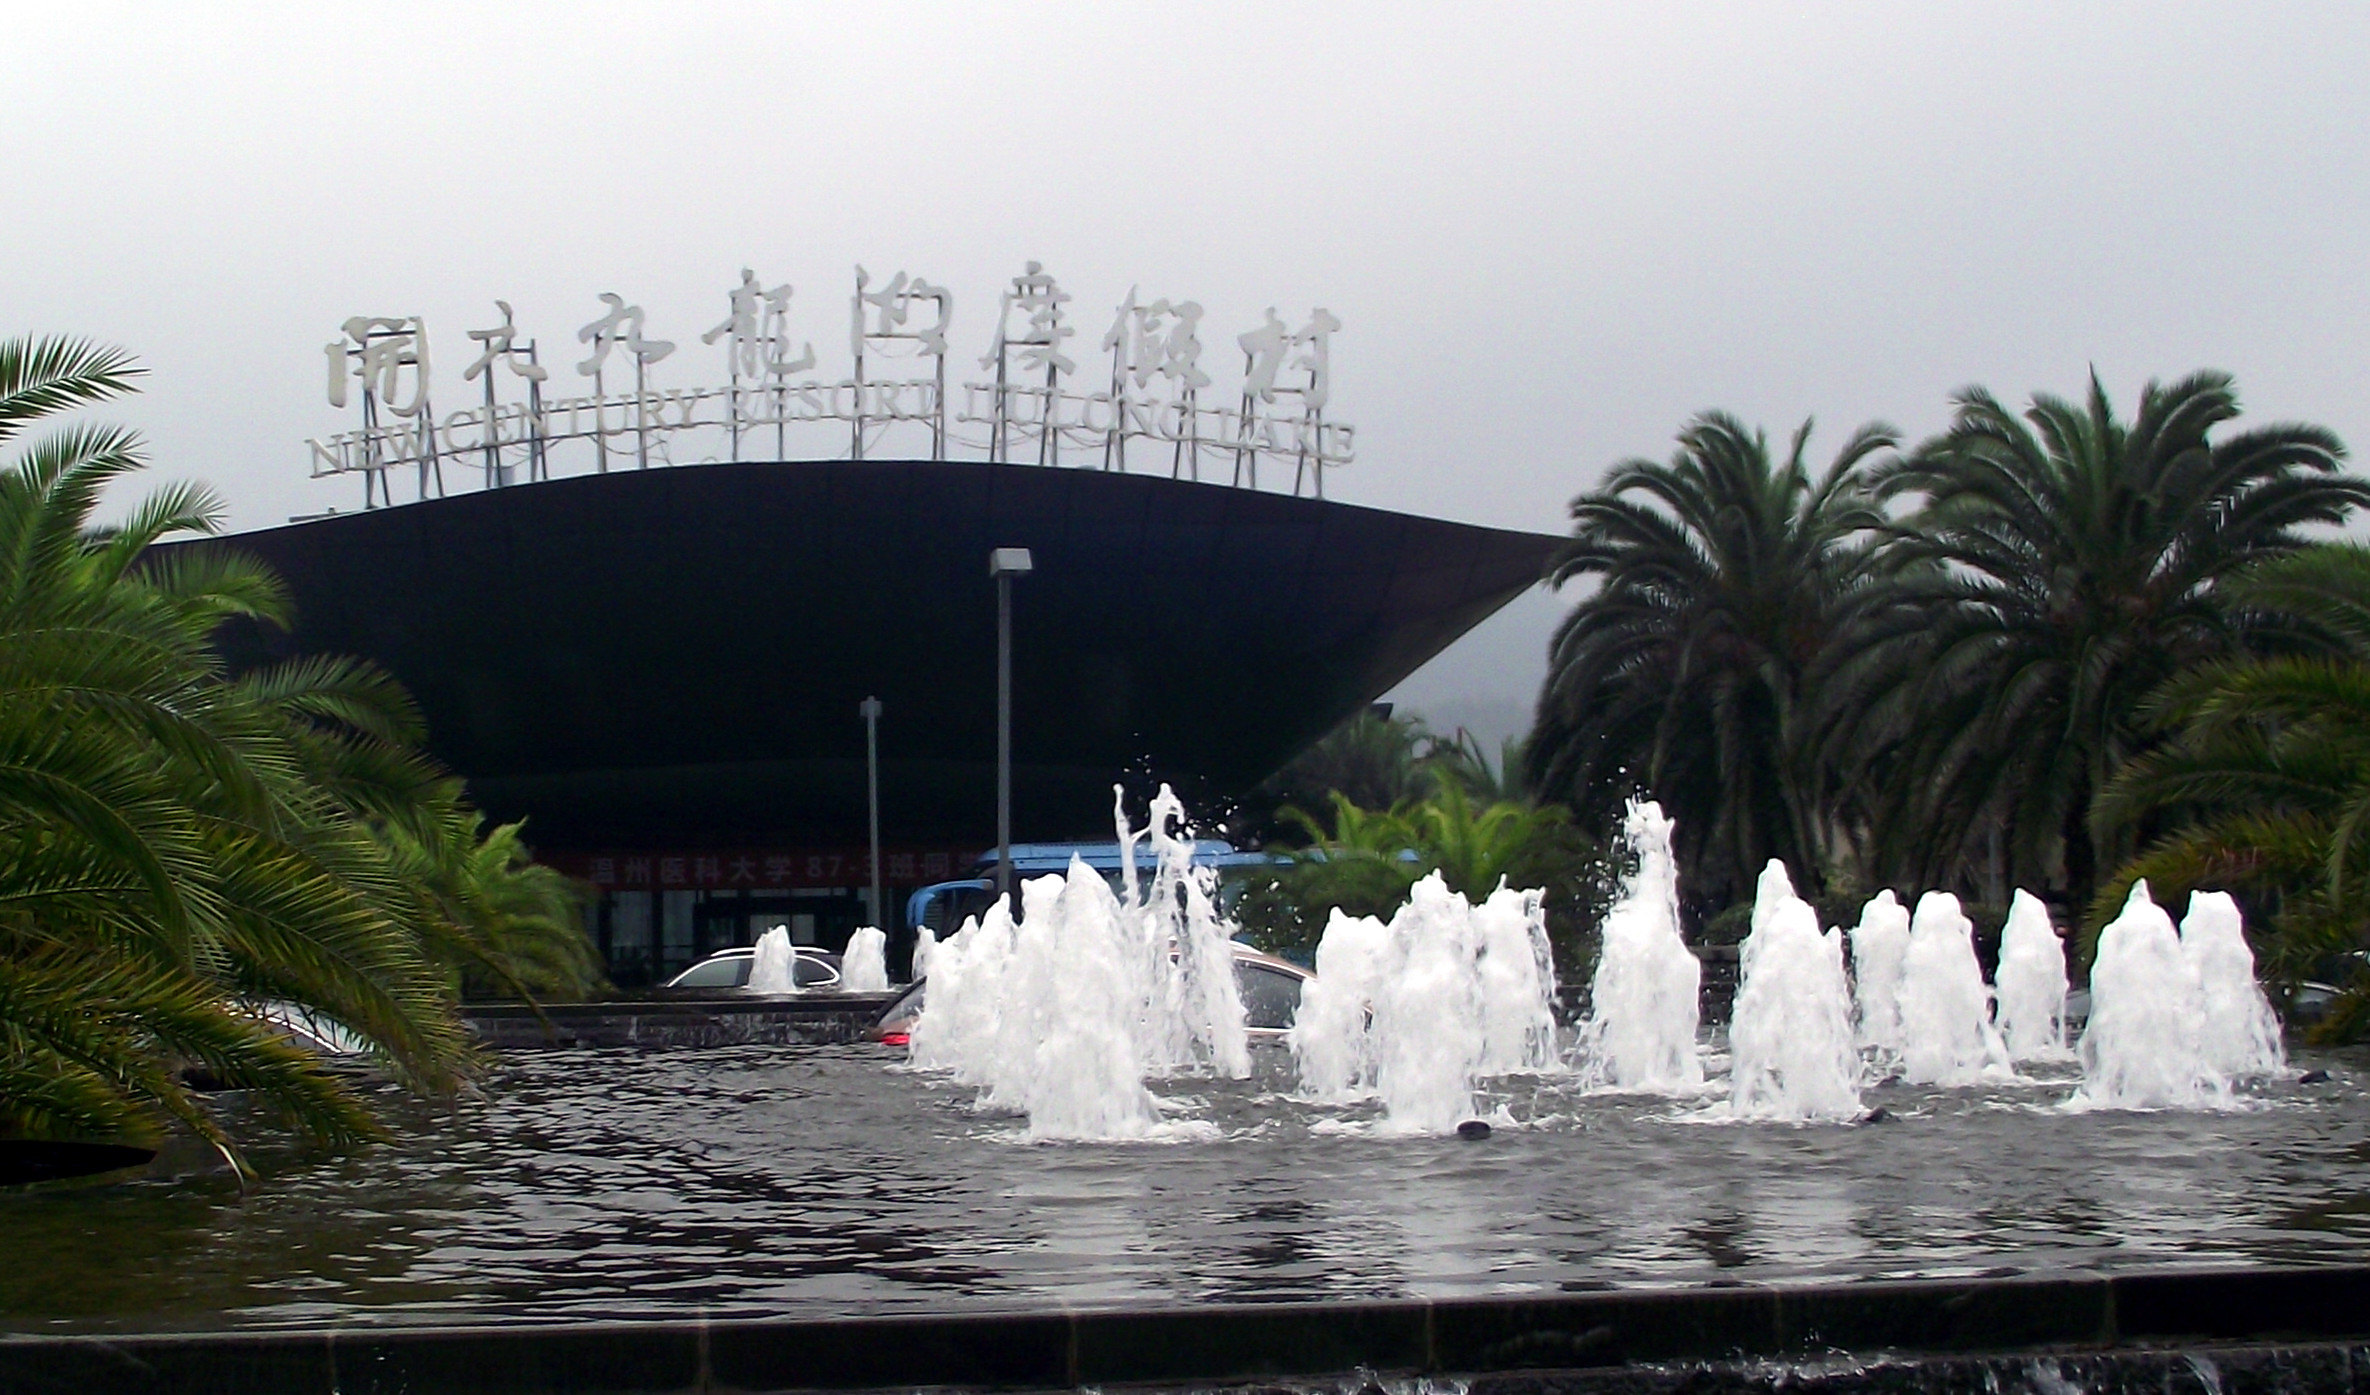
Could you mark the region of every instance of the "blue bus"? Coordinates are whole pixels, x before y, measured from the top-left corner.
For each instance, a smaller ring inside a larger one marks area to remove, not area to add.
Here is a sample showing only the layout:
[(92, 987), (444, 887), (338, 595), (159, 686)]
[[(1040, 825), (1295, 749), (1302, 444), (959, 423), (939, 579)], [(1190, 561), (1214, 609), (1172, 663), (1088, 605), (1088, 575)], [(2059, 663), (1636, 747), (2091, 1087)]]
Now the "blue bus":
[[(905, 926), (910, 933), (926, 927), (940, 940), (959, 929), (966, 919), (981, 915), (993, 903), (997, 855), (992, 851), (981, 858), (969, 877), (923, 886), (911, 894), (906, 905)], [(1066, 873), (1074, 857), (1104, 876), (1116, 891), (1123, 885), (1122, 849), (1117, 841), (1093, 843), (1013, 843), (1011, 850), (1016, 883), (1033, 877)], [(1266, 853), (1241, 851), (1222, 841), (1205, 839), (1190, 843), (1192, 866), (1218, 868), (1223, 882), (1228, 869), (1269, 866), (1276, 860)], [(1148, 839), (1135, 844), (1135, 866), (1139, 881), (1149, 877), (1158, 864)]]

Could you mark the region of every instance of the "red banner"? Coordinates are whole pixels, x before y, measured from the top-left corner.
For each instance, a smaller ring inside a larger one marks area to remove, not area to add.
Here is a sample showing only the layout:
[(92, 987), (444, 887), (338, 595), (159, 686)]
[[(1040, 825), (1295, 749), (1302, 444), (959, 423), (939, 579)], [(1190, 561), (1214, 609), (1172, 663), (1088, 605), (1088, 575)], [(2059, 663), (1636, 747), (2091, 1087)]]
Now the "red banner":
[[(872, 879), (869, 851), (859, 848), (729, 849), (555, 852), (539, 855), (539, 861), (604, 890), (693, 890), (716, 889), (765, 890), (868, 887)], [(942, 847), (884, 847), (884, 883), (909, 887), (966, 876), (982, 855), (978, 849)]]

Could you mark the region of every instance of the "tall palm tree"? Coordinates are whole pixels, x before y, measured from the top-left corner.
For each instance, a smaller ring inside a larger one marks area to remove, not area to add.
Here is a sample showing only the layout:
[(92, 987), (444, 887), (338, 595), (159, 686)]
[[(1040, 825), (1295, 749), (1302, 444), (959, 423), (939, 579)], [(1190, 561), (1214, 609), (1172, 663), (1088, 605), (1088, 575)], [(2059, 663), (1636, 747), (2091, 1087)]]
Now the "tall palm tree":
[(1681, 861), (1697, 888), (1731, 898), (1747, 896), (1767, 859), (1781, 858), (1816, 885), (1834, 849), (1822, 812), (1828, 784), (1811, 748), (1815, 669), (1852, 597), (1868, 584), (1883, 519), (1866, 487), (1867, 464), (1896, 441), (1891, 429), (1874, 423), (1856, 432), (1822, 471), (1806, 460), (1810, 422), (1796, 432), (1783, 459), (1773, 458), (1765, 435), (1722, 413), (1708, 413), (1689, 423), (1670, 462), (1632, 459), (1616, 467), (1600, 489), (1573, 501), (1574, 532), (1551, 574), (1555, 586), (1595, 582), (1557, 631), (1527, 757), (1536, 790), (1567, 805), (1584, 826), (1610, 826), (1626, 797), (1645, 791), (1676, 817)]
[(1320, 808), (1337, 792), (1362, 808), (1383, 809), (1421, 794), (1420, 772), (1425, 754), (1437, 741), (1421, 718), (1371, 706), (1356, 713), (1299, 754), (1261, 787), (1278, 813), (1285, 807)]
[(1831, 686), (1838, 746), (1857, 752), (1853, 772), (1882, 799), (1871, 824), (1883, 873), (1922, 885), (1957, 885), (2000, 901), (2009, 885), (2054, 889), (2079, 906), (2116, 848), (2101, 848), (2087, 819), (2092, 801), (2118, 768), (2150, 744), (2137, 715), (2144, 697), (2172, 675), (2245, 647), (2255, 635), (2249, 615), (2224, 603), (2220, 583), (2243, 566), (2298, 548), (2308, 525), (2337, 523), (2370, 498), (2370, 486), (2340, 474), (2343, 446), (2320, 427), (2280, 424), (2214, 438), (2240, 411), (2229, 376), (2206, 371), (2169, 385), (2150, 382), (2130, 423), (2119, 420), (2095, 374), (2083, 403), (2041, 394), (2020, 417), (1979, 387), (1960, 394), (1952, 426), (1880, 476), (1888, 497), (1922, 496), (1922, 507), (1895, 545), (1890, 583), (1872, 596)]
[[(476, 846), (474, 814), (457, 843), (458, 785), (417, 752), (421, 724), (407, 696), (385, 675), (356, 661), (316, 657), (238, 676), (226, 672), (209, 639), (225, 618), (284, 622), (286, 597), (265, 569), (227, 549), (148, 551), (167, 535), (218, 532), (221, 509), (203, 489), (169, 485), (110, 528), (92, 522), (102, 488), (139, 467), (137, 438), (118, 429), (70, 424), (31, 444), (0, 476), (0, 1137), (144, 1139), (175, 1120), (237, 1157), (231, 1141), (185, 1082), (187, 1068), (257, 1092), (306, 1132), (334, 1144), (372, 1137), (376, 1126), (359, 1099), (265, 1024), (253, 1008), (266, 1000), (294, 1003), (362, 1035), (401, 1082), (433, 1092), (455, 1087), (473, 1059), (454, 1009), (454, 961), (493, 958), (515, 979), (498, 927), (481, 924), (500, 887), (455, 897), (440, 891), (498, 881), (512, 861), (439, 880), (432, 872), (464, 863)], [(0, 342), (0, 444), (44, 415), (127, 391), (136, 371), (121, 354), (66, 339)]]
[[(2173, 825), (2102, 888), (2091, 909), (2094, 928), (2113, 913), (2106, 905), (2143, 877), (2163, 895), (2204, 888), (2233, 890), (2246, 899), (2269, 969), (2289, 981), (2316, 972), (2333, 955), (2370, 948), (2370, 547), (2328, 544), (2271, 560), (2232, 578), (2231, 599), (2258, 612), (2293, 618), (2319, 642), (2314, 653), (2228, 659), (2175, 677), (2151, 698), (2146, 716), (2173, 733), (2169, 742), (2124, 766), (2096, 803), (2092, 819), (2105, 832), (2128, 832), (2157, 817)], [(2357, 1029), (2370, 1019), (2370, 971), (2352, 970), (2353, 992), (2334, 1022)]]
[(1494, 762), (1478, 737), (1461, 726), (1449, 737), (1435, 740), (1423, 760), (1428, 768), (1441, 771), (1462, 786), (1469, 795), (1488, 804), (1506, 803), (1525, 804), (1533, 802), (1526, 756), (1527, 737), (1507, 737), (1500, 740), (1497, 757)]

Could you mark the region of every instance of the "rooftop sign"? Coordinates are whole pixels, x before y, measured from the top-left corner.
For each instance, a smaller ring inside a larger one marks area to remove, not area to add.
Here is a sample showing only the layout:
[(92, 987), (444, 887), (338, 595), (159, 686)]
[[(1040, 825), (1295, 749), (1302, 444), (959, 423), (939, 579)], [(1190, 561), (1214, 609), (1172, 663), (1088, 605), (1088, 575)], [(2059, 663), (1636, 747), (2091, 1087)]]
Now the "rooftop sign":
[(947, 387), (953, 293), (903, 272), (879, 282), (858, 266), (848, 315), (849, 374), (817, 377), (815, 344), (792, 336), (791, 285), (768, 286), (744, 268), (725, 317), (699, 339), (725, 352), (721, 386), (662, 387), (655, 369), (678, 351), (676, 342), (647, 337), (644, 309), (606, 292), (603, 313), (575, 334), (587, 356), (572, 366), (592, 391), (572, 396), (546, 395), (551, 371), (500, 300), (501, 324), (467, 332), (480, 351), (461, 376), (478, 400), (439, 416), (432, 405), (428, 335), (419, 317), (353, 317), (325, 349), (329, 404), (342, 408), (359, 399), (360, 428), (309, 442), (313, 476), (361, 474), (367, 507), (393, 503), (389, 472), (415, 473), (417, 498), (447, 493), (448, 470), (491, 487), (547, 478), (561, 453), (598, 472), (690, 460), (789, 458), (794, 431), (805, 455), (818, 428), (838, 434), (828, 453), (858, 459), (881, 455), (896, 432), (899, 457), (956, 458), (957, 451), (994, 462), (1148, 469), (1200, 481), (1206, 468), (1237, 486), (1257, 488), (1263, 461), (1276, 485), (1289, 465), (1293, 492), (1323, 496), (1323, 471), (1352, 462), (1355, 428), (1328, 420), (1331, 339), (1341, 322), (1319, 307), (1296, 329), (1269, 308), (1261, 325), (1235, 337), (1244, 359), (1239, 392), (1218, 393), (1202, 363), (1201, 308), (1195, 301), (1148, 300), (1132, 288), (1098, 344), (1110, 363), (1107, 384), (1098, 365), (1082, 389), (1068, 294), (1034, 261), (1003, 292), (990, 345), (955, 401)]

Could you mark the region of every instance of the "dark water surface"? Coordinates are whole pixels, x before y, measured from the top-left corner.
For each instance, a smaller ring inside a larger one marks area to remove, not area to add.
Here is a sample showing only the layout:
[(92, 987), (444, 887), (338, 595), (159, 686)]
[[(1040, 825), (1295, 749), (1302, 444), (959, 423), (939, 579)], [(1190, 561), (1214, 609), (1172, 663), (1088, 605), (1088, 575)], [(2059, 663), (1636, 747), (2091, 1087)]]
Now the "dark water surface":
[(2067, 1084), (1943, 1092), (1885, 1087), (1867, 1096), (1896, 1117), (1864, 1127), (1713, 1123), (1690, 1118), (1700, 1104), (1575, 1094), (1555, 1083), (1528, 1083), (1497, 1100), (1516, 1122), (1484, 1140), (1373, 1137), (1368, 1112), (1315, 1109), (1282, 1097), (1291, 1082), (1271, 1051), (1251, 1083), (1187, 1082), (1168, 1091), (1183, 1118), (1216, 1124), (1218, 1138), (1165, 1144), (1057, 1145), (1018, 1142), (1018, 1119), (974, 1112), (969, 1091), (894, 1066), (900, 1052), (869, 1046), (540, 1052), (510, 1057), (479, 1098), (448, 1107), (396, 1106), (402, 1143), (321, 1162), (266, 1158), (271, 1175), (244, 1195), (220, 1174), (0, 1195), (0, 1327), (23, 1332), (690, 1315), (804, 1315), (1525, 1292), (1630, 1285), (2135, 1267), (2152, 1264), (2370, 1262), (2370, 1057), (2352, 1053), (2299, 1059), (2335, 1073), (2329, 1084), (2272, 1086), (2229, 1113), (2066, 1113)]

